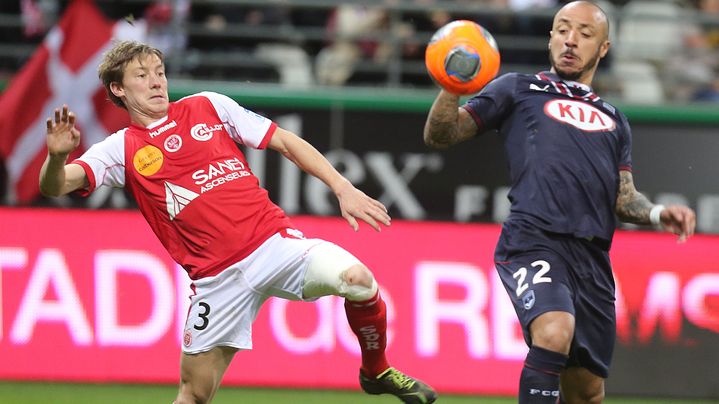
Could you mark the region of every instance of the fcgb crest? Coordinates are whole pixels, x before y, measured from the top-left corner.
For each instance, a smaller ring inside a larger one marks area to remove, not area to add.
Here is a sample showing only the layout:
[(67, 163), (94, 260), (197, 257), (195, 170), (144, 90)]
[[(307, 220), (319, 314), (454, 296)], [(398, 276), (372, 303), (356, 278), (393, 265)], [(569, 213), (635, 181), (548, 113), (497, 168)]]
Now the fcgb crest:
[(522, 299), (523, 305), (525, 309), (526, 310), (527, 310), (531, 309), (534, 305), (536, 300), (534, 291), (529, 289), (528, 293), (526, 293)]

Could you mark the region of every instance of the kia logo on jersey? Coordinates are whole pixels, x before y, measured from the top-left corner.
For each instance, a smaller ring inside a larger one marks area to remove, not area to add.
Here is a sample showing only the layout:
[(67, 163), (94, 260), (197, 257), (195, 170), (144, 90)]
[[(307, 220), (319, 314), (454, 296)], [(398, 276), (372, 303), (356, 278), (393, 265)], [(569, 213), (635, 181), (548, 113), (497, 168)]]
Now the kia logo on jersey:
[(583, 131), (595, 132), (598, 131), (608, 131), (613, 130), (616, 126), (614, 119), (594, 106), (580, 101), (561, 99), (555, 99), (546, 103), (544, 109), (545, 114), (558, 121), (564, 123), (569, 124)]

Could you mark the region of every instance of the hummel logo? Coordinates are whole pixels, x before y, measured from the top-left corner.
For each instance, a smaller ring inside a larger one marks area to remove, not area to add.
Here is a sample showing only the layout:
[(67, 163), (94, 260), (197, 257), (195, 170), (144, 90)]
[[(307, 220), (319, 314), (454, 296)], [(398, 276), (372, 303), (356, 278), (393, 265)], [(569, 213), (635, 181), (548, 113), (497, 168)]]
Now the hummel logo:
[(173, 120), (156, 130), (149, 132), (150, 139), (160, 135), (168, 130), (177, 126), (177, 123)]
[(532, 83), (529, 85), (529, 89), (532, 90), (538, 91), (542, 91), (546, 92), (548, 90), (549, 86), (550, 85), (545, 85), (544, 87), (540, 87)]

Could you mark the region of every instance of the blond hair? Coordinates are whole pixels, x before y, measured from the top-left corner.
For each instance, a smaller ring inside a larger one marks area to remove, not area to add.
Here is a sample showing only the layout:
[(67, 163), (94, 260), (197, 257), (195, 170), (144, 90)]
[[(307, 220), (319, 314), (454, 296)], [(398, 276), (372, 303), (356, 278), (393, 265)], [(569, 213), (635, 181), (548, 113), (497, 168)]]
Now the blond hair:
[(163, 61), (163, 53), (158, 49), (146, 44), (135, 41), (130, 41), (126, 40), (116, 42), (113, 47), (106, 52), (98, 68), (98, 74), (106, 90), (109, 99), (116, 105), (127, 110), (127, 107), (121, 99), (113, 94), (110, 87), (112, 82), (122, 83), (126, 66), (131, 62), (136, 59), (154, 55)]

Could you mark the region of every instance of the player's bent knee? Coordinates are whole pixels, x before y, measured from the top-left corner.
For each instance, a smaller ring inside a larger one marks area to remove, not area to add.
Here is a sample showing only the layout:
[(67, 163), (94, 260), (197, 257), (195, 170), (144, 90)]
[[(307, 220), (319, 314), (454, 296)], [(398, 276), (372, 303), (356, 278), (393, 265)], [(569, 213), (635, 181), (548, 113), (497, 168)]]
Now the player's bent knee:
[(374, 280), (373, 274), (371, 272), (367, 267), (362, 264), (358, 264), (352, 266), (346, 270), (343, 274), (344, 280), (348, 285), (353, 286), (360, 286), (368, 288), (372, 287)]
[(344, 276), (345, 283), (347, 284), (345, 296), (348, 300), (355, 301), (363, 301), (371, 299), (376, 293), (378, 289), (377, 283), (372, 273), (366, 266), (360, 264), (351, 267), (345, 271)]
[(536, 345), (545, 349), (565, 354), (568, 354), (574, 333), (574, 318), (572, 314), (566, 312), (554, 311), (542, 314), (532, 321), (530, 325), (530, 329), (532, 345)]
[(329, 295), (336, 295), (355, 301), (359, 301), (371, 299), (377, 291), (377, 285), (372, 274), (367, 267), (351, 254), (338, 246), (331, 243), (324, 243), (310, 250), (311, 257), (305, 274), (303, 286), (303, 297), (311, 298)]

